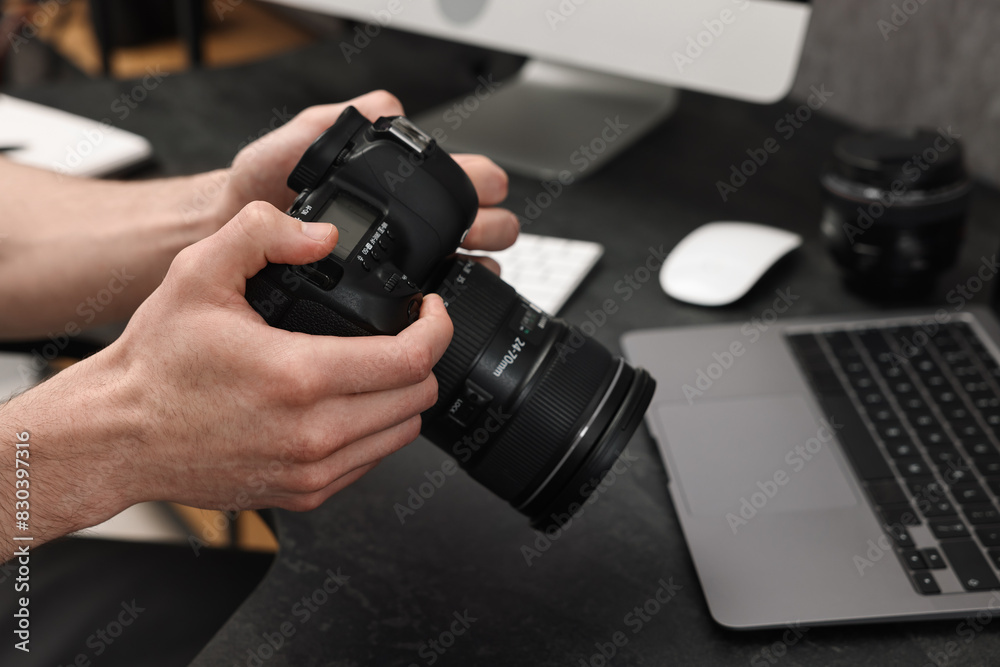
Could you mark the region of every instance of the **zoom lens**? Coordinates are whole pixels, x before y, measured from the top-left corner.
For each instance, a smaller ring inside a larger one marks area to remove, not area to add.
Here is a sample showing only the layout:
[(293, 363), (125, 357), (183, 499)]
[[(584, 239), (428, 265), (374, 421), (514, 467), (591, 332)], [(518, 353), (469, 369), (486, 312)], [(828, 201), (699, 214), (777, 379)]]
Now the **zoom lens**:
[(452, 343), (434, 370), (439, 384), (439, 401), (424, 414), (422, 434), (453, 456), (470, 475), (541, 526), (563, 523), (575, 513), (616, 460), (633, 434), (651, 400), (656, 384), (645, 370), (633, 368), (574, 327), (539, 310), (498, 277), (475, 262), (455, 260), (445, 265), (443, 277), (433, 290), (443, 297), (455, 326)]

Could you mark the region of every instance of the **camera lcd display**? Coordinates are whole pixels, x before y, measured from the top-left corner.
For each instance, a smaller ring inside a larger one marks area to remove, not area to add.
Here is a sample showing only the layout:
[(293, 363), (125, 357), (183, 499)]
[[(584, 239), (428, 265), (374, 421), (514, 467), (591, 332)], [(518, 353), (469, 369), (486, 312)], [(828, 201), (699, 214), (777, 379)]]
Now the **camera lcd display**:
[(314, 221), (333, 223), (339, 231), (339, 239), (332, 253), (335, 257), (347, 261), (368, 230), (379, 218), (379, 213), (354, 197), (341, 191)]

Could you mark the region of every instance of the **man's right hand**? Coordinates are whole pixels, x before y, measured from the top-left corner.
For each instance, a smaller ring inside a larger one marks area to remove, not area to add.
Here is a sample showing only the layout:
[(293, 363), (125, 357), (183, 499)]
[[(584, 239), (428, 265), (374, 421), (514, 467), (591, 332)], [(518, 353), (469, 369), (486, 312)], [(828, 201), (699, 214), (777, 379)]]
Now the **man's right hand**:
[(161, 286), (140, 306), (121, 338), (99, 354), (81, 362), (6, 405), (0, 413), (0, 439), (24, 430), (31, 433), (33, 512), (39, 533), (35, 543), (95, 524), (142, 500), (170, 500), (204, 508), (254, 508), (275, 506), (296, 510), (312, 509), (371, 469), (379, 460), (417, 438), (421, 413), (437, 401), (437, 384), (431, 370), (451, 342), (452, 324), (438, 296), (425, 296), (420, 319), (398, 335), (351, 338), (312, 336), (269, 327), (244, 299), (245, 282), (268, 263), (306, 264), (326, 256), (336, 243), (336, 229), (325, 223), (302, 223), (263, 203), (252, 203), (215, 234), (179, 253)]

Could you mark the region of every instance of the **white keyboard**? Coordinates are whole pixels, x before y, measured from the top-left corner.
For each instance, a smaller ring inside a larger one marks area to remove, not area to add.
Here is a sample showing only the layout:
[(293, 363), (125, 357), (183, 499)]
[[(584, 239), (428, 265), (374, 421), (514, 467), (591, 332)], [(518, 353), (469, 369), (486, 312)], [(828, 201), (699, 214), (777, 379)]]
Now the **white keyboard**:
[(500, 264), (502, 272), (501, 277), (519, 293), (547, 313), (555, 316), (593, 268), (604, 252), (604, 247), (599, 243), (522, 233), (513, 247), (497, 252), (474, 252), (469, 254), (490, 256)]

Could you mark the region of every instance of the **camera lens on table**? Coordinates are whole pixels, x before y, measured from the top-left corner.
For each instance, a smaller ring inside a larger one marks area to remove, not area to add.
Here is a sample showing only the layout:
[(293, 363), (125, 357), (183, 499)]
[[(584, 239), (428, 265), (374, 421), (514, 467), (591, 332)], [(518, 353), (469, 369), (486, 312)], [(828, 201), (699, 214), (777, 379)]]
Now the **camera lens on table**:
[(963, 238), (971, 184), (963, 162), (963, 149), (956, 136), (944, 128), (938, 130), (880, 131), (851, 133), (840, 138), (835, 144), (832, 158), (821, 179), (826, 201), (821, 227), (822, 234), (833, 257), (843, 269), (846, 284), (857, 293), (882, 299), (919, 297), (932, 289), (937, 276), (955, 263)]

